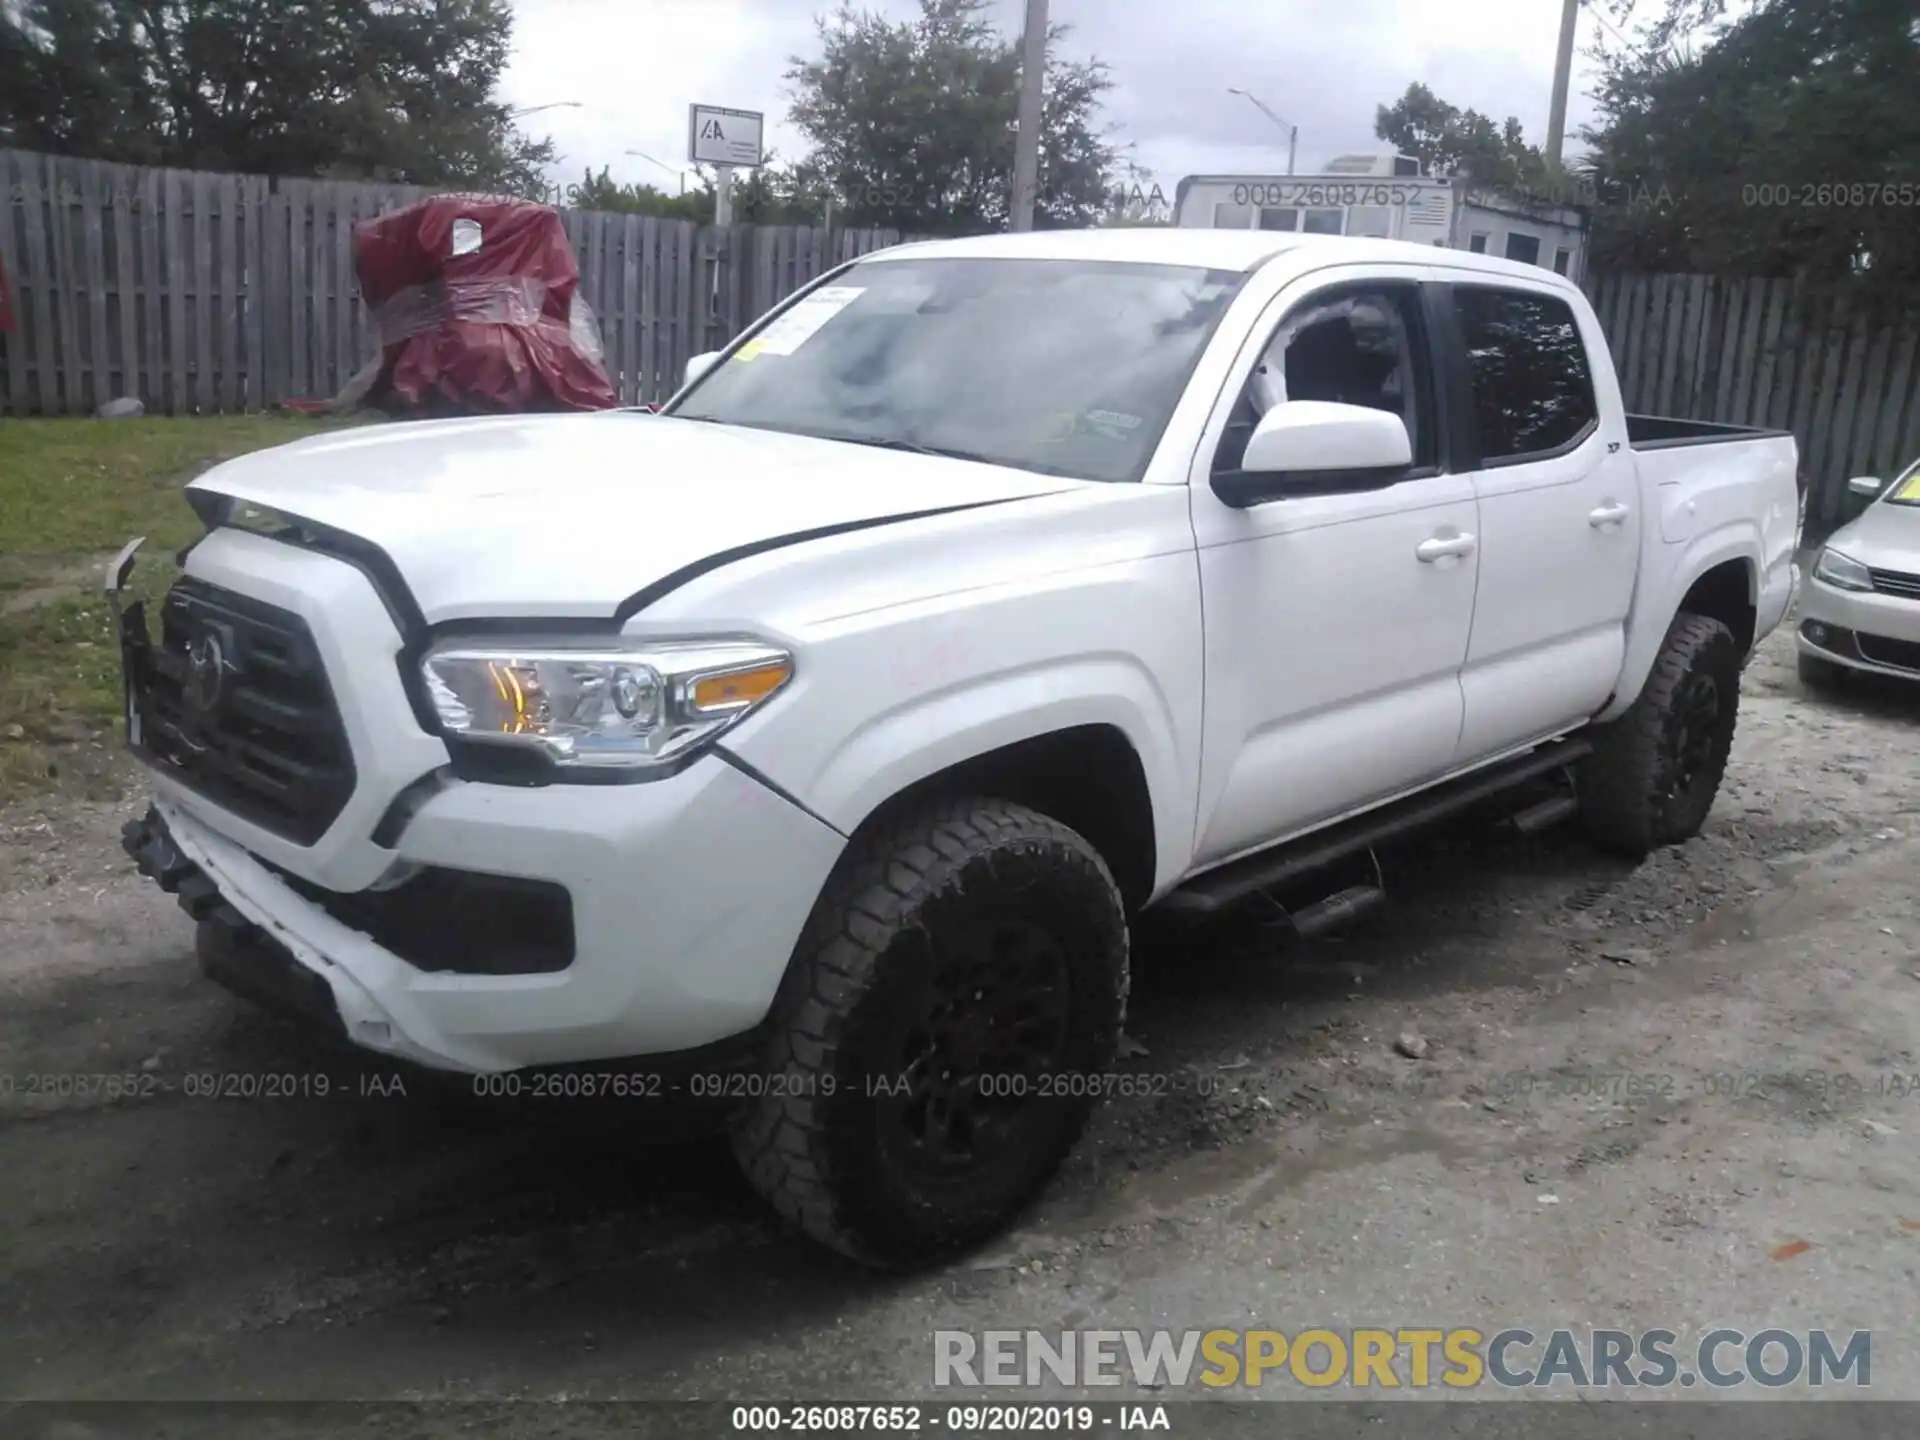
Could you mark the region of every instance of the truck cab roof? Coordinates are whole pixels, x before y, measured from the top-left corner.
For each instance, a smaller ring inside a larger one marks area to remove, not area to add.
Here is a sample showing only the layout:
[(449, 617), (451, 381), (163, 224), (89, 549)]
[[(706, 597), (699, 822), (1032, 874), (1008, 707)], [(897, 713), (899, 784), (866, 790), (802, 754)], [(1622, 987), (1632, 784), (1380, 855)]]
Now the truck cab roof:
[(932, 258), (991, 258), (1076, 260), (1192, 266), (1248, 273), (1283, 255), (1303, 272), (1334, 264), (1422, 265), (1483, 272), (1491, 278), (1520, 280), (1574, 290), (1572, 282), (1538, 266), (1484, 254), (1395, 240), (1252, 230), (1157, 227), (1032, 231), (908, 243), (863, 257), (863, 263)]

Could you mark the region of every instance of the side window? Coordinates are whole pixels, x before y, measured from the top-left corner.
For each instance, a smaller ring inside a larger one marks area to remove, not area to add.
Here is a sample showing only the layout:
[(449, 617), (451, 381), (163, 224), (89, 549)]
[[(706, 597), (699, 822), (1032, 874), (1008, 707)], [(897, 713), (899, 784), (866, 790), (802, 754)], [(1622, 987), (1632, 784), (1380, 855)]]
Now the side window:
[(1254, 427), (1269, 408), (1290, 400), (1320, 400), (1367, 406), (1400, 415), (1408, 430), (1415, 469), (1435, 466), (1438, 458), (1436, 412), (1426, 338), (1418, 290), (1412, 286), (1377, 286), (1340, 292), (1307, 302), (1279, 324), (1234, 408), (1213, 463), (1215, 472), (1237, 470)]
[(1348, 210), (1348, 234), (1371, 238), (1392, 238), (1393, 209), (1386, 206), (1355, 205)]
[(1599, 423), (1589, 362), (1572, 308), (1564, 301), (1547, 295), (1463, 286), (1453, 292), (1470, 375), (1482, 462), (1518, 459), (1549, 453), (1571, 444)]
[(1541, 250), (1541, 242), (1537, 237), (1516, 233), (1509, 233), (1506, 240), (1505, 258), (1529, 264), (1538, 264)]

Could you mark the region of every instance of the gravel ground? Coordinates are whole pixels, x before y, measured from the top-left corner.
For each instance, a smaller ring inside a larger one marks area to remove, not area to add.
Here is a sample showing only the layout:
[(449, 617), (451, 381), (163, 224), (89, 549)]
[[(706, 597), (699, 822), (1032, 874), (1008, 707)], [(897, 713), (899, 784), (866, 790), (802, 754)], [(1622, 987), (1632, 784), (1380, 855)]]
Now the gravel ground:
[[(1200, 933), (1158, 933), (1145, 948), (1127, 1065), (1157, 1092), (1109, 1101), (1060, 1181), (1002, 1242), (933, 1274), (876, 1280), (777, 1233), (712, 1141), (677, 1136), (678, 1117), (630, 1105), (482, 1109), (450, 1090), (321, 1048), (201, 981), (184, 916), (131, 872), (115, 841), (130, 803), (0, 812), (0, 1399), (698, 1397), (744, 1400), (930, 1397), (934, 1328), (1475, 1325), (1875, 1329), (1874, 1396), (1920, 1400), (1913, 1325), (1920, 1246), (1920, 918), (1911, 881), (1920, 860), (1914, 729), (1920, 693), (1858, 686), (1830, 699), (1801, 693), (1784, 627), (1749, 669), (1734, 764), (1705, 834), (1634, 869), (1599, 856), (1568, 833), (1527, 839), (1465, 826), (1387, 858), (1390, 905), (1337, 939), (1282, 947), (1254, 914)], [(294, 1076), (292, 1097), (202, 1098), (200, 1076)], [(135, 1075), (139, 1095), (61, 1094), (34, 1076)], [(590, 1411), (568, 1433), (600, 1433)]]

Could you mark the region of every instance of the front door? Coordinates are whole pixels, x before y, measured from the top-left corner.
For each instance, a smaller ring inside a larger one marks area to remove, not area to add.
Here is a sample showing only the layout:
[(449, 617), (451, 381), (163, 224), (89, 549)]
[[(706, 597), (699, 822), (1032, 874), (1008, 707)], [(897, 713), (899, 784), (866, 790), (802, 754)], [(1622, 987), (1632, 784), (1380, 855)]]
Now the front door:
[[(1204, 604), (1206, 660), (1204, 742), (1195, 860), (1210, 866), (1436, 778), (1453, 763), (1463, 714), (1460, 674), (1470, 635), (1477, 572), (1477, 505), (1470, 476), (1446, 473), (1436, 392), (1434, 341), (1415, 271), (1403, 281), (1290, 287), (1275, 302), (1229, 382), (1230, 403), (1209, 429), (1190, 485)], [(1227, 506), (1210, 488), (1211, 473), (1236, 467), (1253, 424), (1266, 407), (1291, 400), (1333, 400), (1391, 410), (1407, 422), (1414, 464), (1399, 477), (1368, 477), (1346, 492), (1326, 485), (1243, 509)]]

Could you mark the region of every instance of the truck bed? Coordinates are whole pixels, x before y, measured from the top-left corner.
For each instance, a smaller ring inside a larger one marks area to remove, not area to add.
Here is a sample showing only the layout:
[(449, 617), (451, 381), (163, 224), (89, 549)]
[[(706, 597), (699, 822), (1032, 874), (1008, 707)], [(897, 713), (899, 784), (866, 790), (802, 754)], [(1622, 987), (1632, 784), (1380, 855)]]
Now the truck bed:
[(1630, 414), (1626, 418), (1631, 447), (1640, 451), (1786, 436), (1789, 432), (1767, 428), (1739, 426), (1679, 418)]

